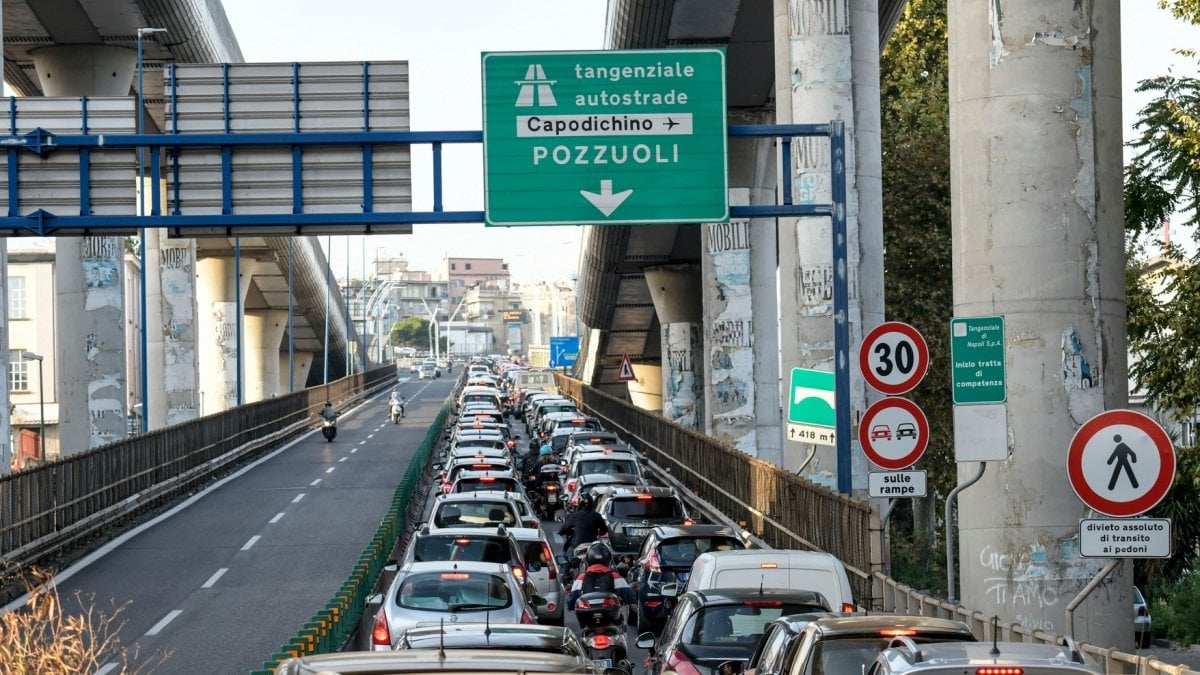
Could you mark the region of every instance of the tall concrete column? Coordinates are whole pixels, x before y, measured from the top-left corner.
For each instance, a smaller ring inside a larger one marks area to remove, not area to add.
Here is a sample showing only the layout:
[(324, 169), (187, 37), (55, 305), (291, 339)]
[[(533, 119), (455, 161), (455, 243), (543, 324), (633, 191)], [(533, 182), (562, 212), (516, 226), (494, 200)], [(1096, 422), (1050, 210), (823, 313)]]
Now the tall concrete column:
[(703, 404), (704, 377), (701, 327), (702, 311), (701, 294), (702, 282), (698, 265), (681, 264), (645, 268), (644, 274), (661, 328), (662, 380), (662, 415), (669, 420), (694, 429), (700, 429), (704, 419)]
[[(883, 321), (883, 268), (877, 0), (775, 0), (777, 115), (779, 123), (823, 123), (837, 118), (845, 123), (847, 147), (847, 203), (850, 354), (855, 355), (864, 333)], [(780, 219), (778, 225), (782, 366), (785, 386), (792, 366), (834, 371), (832, 226), (829, 218)], [(790, 189), (797, 203), (828, 203), (831, 199), (829, 141), (809, 138), (792, 141), (793, 175), (782, 178), (781, 189)], [(837, 485), (837, 457), (833, 446), (816, 446), (817, 455), (806, 471), (809, 479), (831, 486)], [(862, 413), (868, 404), (865, 386), (856, 368), (851, 368), (850, 393), (852, 412)], [(783, 439), (784, 467), (797, 467), (811, 446)], [(865, 456), (853, 442), (852, 485), (865, 490)]]
[[(989, 462), (983, 479), (964, 493), (959, 510), (959, 565), (963, 603), (988, 615), (1057, 633), (1066, 632), (1064, 608), (1108, 560), (1079, 557), (1078, 520), (1089, 512), (1067, 486), (1065, 459), (1071, 436), (1094, 413), (1127, 406), (1121, 137), (1120, 4), (1066, 0), (998, 0), (985, 3), (952, 2), (949, 9), (952, 212), (955, 316), (1004, 315), (1008, 461)], [(1125, 564), (1075, 612), (1074, 636), (1094, 644), (1132, 647), (1131, 567)], [(960, 481), (977, 470), (975, 464), (959, 468)]]
[[(313, 356), (312, 352), (294, 351), (291, 365), (291, 378), (294, 382), (294, 391), (300, 391), (304, 389), (313, 363)], [(280, 392), (289, 393), (289, 365), (287, 353), (281, 353), (280, 358)]]
[(147, 358), (149, 394), (148, 429), (154, 429), (184, 422), (198, 417), (199, 412), (195, 293), (195, 241), (162, 237), (158, 229), (146, 229), (147, 285)]
[(244, 323), (245, 365), (245, 402), (251, 402), (273, 397), (281, 393), (278, 387), (280, 380), (280, 349), (287, 326), (288, 312), (279, 310), (253, 310), (245, 312)]
[(124, 240), (120, 237), (97, 237), (69, 238), (63, 237), (56, 240), (55, 282), (59, 331), (56, 359), (59, 383), (59, 431), (61, 455), (69, 455), (124, 438), (127, 432), (125, 389), (127, 385), (124, 309)]
[(54, 97), (105, 96), (128, 96), (137, 67), (137, 53), (135, 49), (103, 44), (65, 44), (40, 47), (30, 52), (44, 96)]
[(227, 257), (200, 258), (196, 263), (197, 277), (196, 293), (197, 311), (198, 351), (200, 368), (199, 389), (202, 415), (223, 411), (236, 405), (237, 369), (237, 307), (239, 288), (235, 274), (235, 261)]

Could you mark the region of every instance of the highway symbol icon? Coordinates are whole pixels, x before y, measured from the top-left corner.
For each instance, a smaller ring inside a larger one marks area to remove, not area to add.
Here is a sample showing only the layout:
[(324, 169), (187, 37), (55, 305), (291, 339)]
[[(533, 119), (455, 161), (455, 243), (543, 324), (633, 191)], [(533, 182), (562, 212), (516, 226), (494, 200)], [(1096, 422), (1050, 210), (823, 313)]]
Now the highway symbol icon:
[(626, 352), (623, 356), (619, 371), (616, 379), (621, 382), (627, 382), (636, 380), (636, 379), (629, 356)]
[(542, 64), (530, 64), (528, 68), (524, 79), (514, 82), (519, 86), (516, 107), (531, 107), (538, 105), (545, 107), (555, 107), (557, 104), (550, 85), (556, 84), (554, 80), (547, 79)]
[(929, 351), (923, 336), (911, 325), (895, 321), (883, 323), (871, 330), (864, 338), (859, 351), (860, 371), (868, 385), (886, 395), (900, 395), (912, 389), (924, 378), (929, 366)]
[(1100, 413), (1083, 424), (1072, 438), (1067, 454), (1067, 468), (1071, 486), (1079, 497), (1089, 508), (1106, 515), (1116, 517), (1129, 517), (1139, 515), (1151, 509), (1165, 497), (1174, 480), (1176, 465), (1173, 443), (1159, 424), (1146, 415), (1130, 410), (1114, 410)]
[(929, 424), (923, 412), (915, 403), (903, 398), (890, 397), (874, 402), (865, 412), (859, 425), (859, 439), (865, 454), (875, 464), (888, 470), (901, 470), (909, 467), (919, 460), (928, 445), (929, 437)]

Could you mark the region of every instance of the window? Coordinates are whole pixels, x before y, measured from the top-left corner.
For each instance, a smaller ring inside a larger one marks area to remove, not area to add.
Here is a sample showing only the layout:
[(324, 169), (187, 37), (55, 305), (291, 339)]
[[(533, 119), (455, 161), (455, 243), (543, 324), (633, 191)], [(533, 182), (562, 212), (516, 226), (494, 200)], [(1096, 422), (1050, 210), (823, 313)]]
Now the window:
[(472, 264), (470, 263), (465, 263), (465, 270), (470, 271), (472, 268)]
[(450, 268), (451, 270), (455, 270), (457, 269), (456, 264), (457, 263), (450, 263)]
[(21, 319), (28, 318), (26, 298), (26, 278), (23, 276), (12, 276), (8, 277), (9, 289), (8, 319)]
[(29, 391), (29, 385), (28, 362), (22, 359), (22, 354), (23, 350), (9, 350), (9, 391)]

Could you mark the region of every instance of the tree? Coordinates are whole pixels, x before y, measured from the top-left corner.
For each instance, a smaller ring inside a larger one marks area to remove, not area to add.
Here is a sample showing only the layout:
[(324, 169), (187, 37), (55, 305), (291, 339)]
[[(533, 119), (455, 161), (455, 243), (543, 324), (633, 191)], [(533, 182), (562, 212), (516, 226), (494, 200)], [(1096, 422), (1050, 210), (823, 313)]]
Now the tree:
[[(881, 57), (881, 114), (884, 200), (885, 288), (889, 320), (904, 321), (919, 329), (929, 344), (932, 364), (946, 364), (949, 360), (949, 320), (953, 313), (951, 251), (948, 56), (946, 0), (910, 0), (903, 16)], [(925, 411), (932, 427), (929, 448), (918, 467), (929, 471), (929, 498), (901, 501), (892, 519), (894, 576), (919, 588), (940, 589), (944, 586), (943, 556), (934, 554), (938, 543), (936, 507), (956, 482), (953, 442), (949, 369), (935, 366), (911, 396)]]
[(429, 333), (430, 321), (419, 317), (411, 316), (394, 323), (390, 333), (390, 343), (394, 346), (410, 347), (426, 351), (430, 349), (430, 337)]

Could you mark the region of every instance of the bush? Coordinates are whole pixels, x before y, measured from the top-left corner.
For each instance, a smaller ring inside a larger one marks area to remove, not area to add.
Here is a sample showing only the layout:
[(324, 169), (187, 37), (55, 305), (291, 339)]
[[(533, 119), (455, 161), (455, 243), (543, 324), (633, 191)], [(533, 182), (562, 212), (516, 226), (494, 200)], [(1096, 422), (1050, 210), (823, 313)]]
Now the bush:
[(1152, 629), (1154, 636), (1166, 638), (1174, 642), (1184, 644), (1200, 644), (1200, 574), (1186, 574), (1180, 580), (1155, 588), (1155, 596), (1151, 603), (1150, 611), (1153, 622)]
[[(51, 574), (35, 569), (24, 582), (30, 597), (23, 607), (0, 615), (0, 662), (6, 675), (28, 675), (48, 673), (94, 673), (108, 663), (117, 662), (120, 667), (113, 672), (126, 674), (149, 672), (168, 658), (165, 654), (138, 665), (136, 654), (131, 654), (119, 643), (118, 634), (124, 622), (119, 619), (124, 606), (114, 608), (111, 612), (97, 611), (91, 597), (75, 596), (79, 610), (76, 614), (65, 612)], [(9, 571), (0, 576), (10, 578), (18, 576), (16, 572)]]

